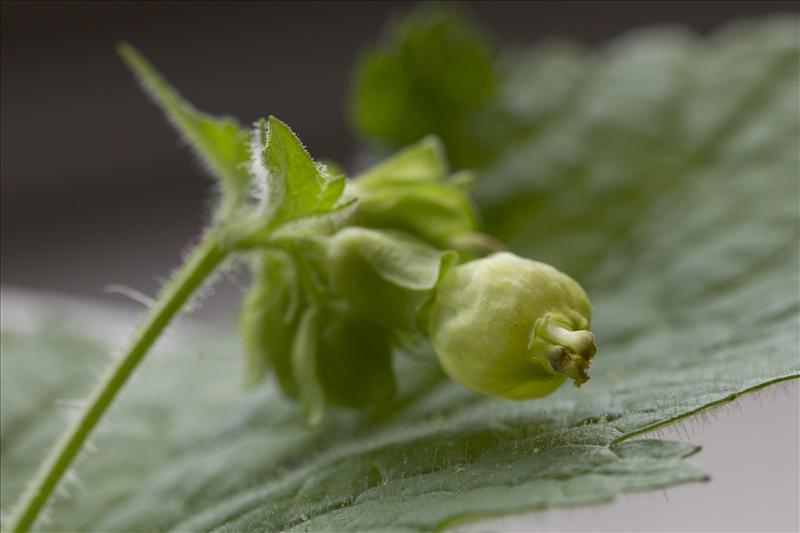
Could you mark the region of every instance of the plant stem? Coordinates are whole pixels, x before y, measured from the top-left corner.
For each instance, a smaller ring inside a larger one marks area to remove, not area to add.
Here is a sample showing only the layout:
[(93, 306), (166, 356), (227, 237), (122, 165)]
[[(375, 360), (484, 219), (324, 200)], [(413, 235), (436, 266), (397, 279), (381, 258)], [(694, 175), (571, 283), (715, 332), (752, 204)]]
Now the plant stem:
[(133, 371), (142, 360), (162, 332), (192, 295), (211, 275), (231, 250), (225, 247), (218, 231), (210, 230), (168, 285), (164, 287), (156, 302), (149, 310), (135, 334), (129, 348), (113, 366), (110, 372), (99, 384), (91, 396), (88, 404), (53, 448), (41, 466), (39, 472), (20, 497), (8, 523), (8, 530), (16, 533), (28, 531), (62, 478), (70, 467), (95, 427)]

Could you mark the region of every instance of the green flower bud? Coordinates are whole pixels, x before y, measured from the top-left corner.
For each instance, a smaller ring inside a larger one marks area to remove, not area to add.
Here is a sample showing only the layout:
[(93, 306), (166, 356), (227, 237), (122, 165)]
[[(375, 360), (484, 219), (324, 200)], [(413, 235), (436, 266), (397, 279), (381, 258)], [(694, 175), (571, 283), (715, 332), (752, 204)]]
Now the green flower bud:
[(288, 253), (272, 250), (255, 255), (253, 283), (246, 296), (240, 317), (240, 323), (246, 356), (246, 381), (251, 384), (261, 381), (269, 371), (274, 371), (279, 386), (288, 397), (302, 401), (309, 422), (315, 424), (323, 419), (327, 404), (345, 407), (364, 407), (380, 403), (393, 397), (396, 387), (391, 358), (392, 352), (390, 332), (379, 324), (356, 316), (345, 302), (333, 301), (321, 308), (300, 291), (300, 270)]
[(256, 259), (253, 282), (244, 300), (239, 322), (246, 356), (246, 383), (253, 384), (261, 381), (272, 368), (275, 372), (277, 379), (284, 393), (291, 397), (296, 397), (297, 393), (290, 360), (293, 341), (301, 315), (301, 299), (295, 267), (288, 254), (277, 251), (260, 252)]
[(477, 226), (477, 216), (467, 192), (471, 180), (463, 173), (448, 176), (446, 160), (440, 143), (435, 137), (428, 137), (378, 165), (352, 182), (351, 188), (359, 199), (355, 214), (355, 223), (361, 226), (405, 231), (438, 247), (451, 248), (453, 239), (465, 234), (475, 233)]
[(392, 366), (392, 350), (388, 331), (379, 325), (358, 318), (346, 312), (329, 316), (322, 324), (318, 340), (317, 373), (327, 400), (330, 404), (345, 407), (360, 408), (381, 403), (392, 398), (396, 390), (396, 382)]
[(590, 378), (586, 372), (596, 351), (594, 337), (590, 331), (591, 306), (586, 294), (577, 282), (549, 265), (521, 258), (509, 253), (497, 253), (486, 258), (473, 261), (450, 269), (439, 284), (429, 317), (429, 334), (441, 364), (453, 380), (478, 393), (512, 399), (526, 399), (544, 396), (554, 391), (570, 376), (578, 386)]
[(340, 231), (329, 240), (327, 259), (332, 284), (336, 293), (347, 301), (359, 316), (382, 324), (391, 328), (412, 332), (417, 331), (418, 312), (432, 297), (440, 276), (455, 259), (455, 252), (438, 250), (401, 232), (380, 231), (350, 226)]
[(445, 183), (424, 183), (422, 184), (390, 184), (363, 192), (359, 195), (360, 201), (356, 209), (355, 222), (359, 225), (377, 228), (390, 228), (408, 232), (436, 246), (451, 247), (452, 240), (460, 235), (476, 232), (477, 227), (475, 215), (469, 199), (459, 190)]

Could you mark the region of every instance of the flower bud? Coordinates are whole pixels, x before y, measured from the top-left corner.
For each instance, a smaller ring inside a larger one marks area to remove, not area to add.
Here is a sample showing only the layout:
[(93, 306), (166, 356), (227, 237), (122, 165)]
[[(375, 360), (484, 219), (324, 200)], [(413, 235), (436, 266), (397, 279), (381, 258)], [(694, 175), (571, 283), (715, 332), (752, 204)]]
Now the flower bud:
[(578, 386), (590, 378), (586, 371), (596, 350), (594, 337), (588, 329), (591, 317), (591, 306), (586, 294), (577, 282), (549, 265), (519, 257), (509, 253), (497, 253), (488, 257), (457, 266), (448, 271), (439, 284), (429, 317), (429, 335), (441, 364), (453, 380), (478, 393), (512, 399), (526, 399), (544, 396), (554, 391), (570, 376)]
[(449, 175), (443, 149), (440, 142), (435, 137), (429, 137), (405, 149), (356, 178), (350, 186), (359, 200), (355, 211), (355, 223), (360, 226), (404, 231), (438, 247), (451, 248), (453, 239), (465, 234), (475, 233), (477, 226), (477, 216), (468, 195), (470, 178), (464, 173)]
[(396, 390), (396, 383), (391, 360), (392, 350), (388, 331), (379, 325), (360, 319), (345, 311), (332, 314), (323, 321), (318, 341), (319, 351), (316, 364), (318, 376), (327, 401), (332, 405), (357, 408), (378, 404), (392, 398)]
[(455, 258), (455, 253), (436, 249), (404, 233), (374, 230), (356, 227), (349, 227), (340, 231), (331, 238), (328, 245), (327, 262), (333, 287), (338, 295), (345, 299), (359, 316), (395, 329), (412, 332), (417, 330), (418, 311), (431, 299), (441, 274)]
[(470, 201), (462, 191), (445, 183), (411, 183), (406, 184), (390, 184), (360, 193), (355, 218), (357, 224), (369, 227), (398, 229), (412, 234), (436, 246), (451, 247), (452, 240), (460, 235), (474, 233), (477, 227), (476, 220)]
[(290, 357), (293, 341), (302, 312), (302, 305), (295, 266), (287, 254), (277, 251), (260, 252), (254, 265), (254, 280), (244, 300), (239, 322), (246, 356), (246, 380), (248, 384), (254, 384), (262, 380), (270, 370), (274, 370), (278, 381), (283, 391), (290, 397), (297, 397), (297, 391), (292, 372)]

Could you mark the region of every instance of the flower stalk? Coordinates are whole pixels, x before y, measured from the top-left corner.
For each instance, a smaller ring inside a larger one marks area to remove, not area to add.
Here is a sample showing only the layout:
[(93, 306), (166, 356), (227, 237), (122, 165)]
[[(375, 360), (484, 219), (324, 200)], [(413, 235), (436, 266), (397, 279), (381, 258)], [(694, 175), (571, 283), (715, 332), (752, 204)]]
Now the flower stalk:
[(144, 317), (128, 348), (93, 392), (86, 407), (55, 445), (18, 501), (8, 522), (7, 530), (16, 533), (28, 531), (33, 525), (49, 498), (72, 465), (87, 440), (126, 382), (156, 341), (182, 308), (225, 259), (230, 251), (218, 231), (211, 230), (197, 246), (169, 284), (165, 286), (155, 303)]

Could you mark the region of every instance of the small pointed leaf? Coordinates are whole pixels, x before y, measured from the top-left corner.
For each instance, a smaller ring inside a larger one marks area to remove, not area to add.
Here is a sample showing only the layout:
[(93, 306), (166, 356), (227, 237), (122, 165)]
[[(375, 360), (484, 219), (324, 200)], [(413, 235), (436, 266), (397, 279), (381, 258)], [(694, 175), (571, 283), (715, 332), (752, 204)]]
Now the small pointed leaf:
[(329, 173), (324, 166), (315, 163), (298, 138), (286, 124), (274, 117), (269, 117), (266, 122), (260, 121), (256, 133), (256, 142), (262, 143), (262, 148), (253, 154), (255, 167), (261, 169), (262, 178), (266, 180), (266, 207), (270, 226), (275, 227), (299, 218), (323, 214), (333, 210), (344, 192), (345, 182), (344, 175)]
[(249, 159), (248, 136), (232, 118), (217, 118), (197, 110), (181, 98), (179, 94), (137, 50), (128, 44), (124, 43), (117, 48), (120, 54), (153, 99), (218, 180), (222, 195), (221, 201), (217, 212), (217, 217), (225, 217), (245, 202), (249, 194), (250, 178), (247, 168)]

